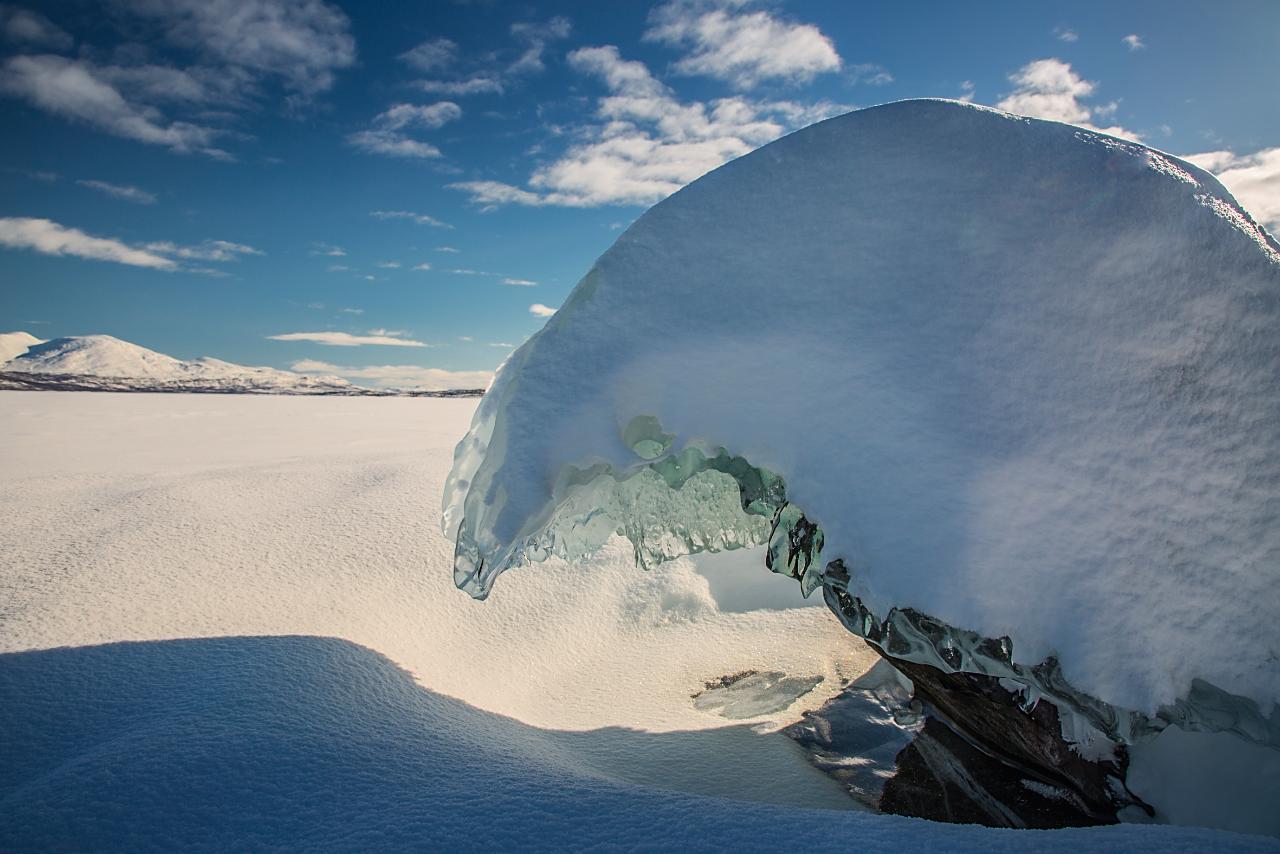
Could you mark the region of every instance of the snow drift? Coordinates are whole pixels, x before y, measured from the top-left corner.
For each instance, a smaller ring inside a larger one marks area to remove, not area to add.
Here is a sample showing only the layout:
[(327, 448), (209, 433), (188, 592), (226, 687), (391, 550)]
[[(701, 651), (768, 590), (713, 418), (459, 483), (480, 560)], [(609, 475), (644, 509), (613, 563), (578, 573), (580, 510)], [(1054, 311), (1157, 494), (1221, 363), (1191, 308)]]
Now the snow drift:
[[(456, 538), (455, 581), (482, 598), (500, 573), (526, 560), (588, 554), (616, 531), (630, 538), (642, 565), (689, 552), (769, 542), (773, 568), (857, 603), (842, 619), (861, 635), (912, 612), (944, 627), (918, 661), (1015, 680), (1030, 704), (1046, 693), (1121, 744), (1165, 723), (1228, 729), (1262, 744), (1279, 745), (1280, 582), (1280, 247), (1208, 172), (1150, 148), (1074, 127), (951, 102), (913, 100), (856, 112), (802, 130), (714, 171), (647, 212), (600, 258), (557, 314), (503, 365), (458, 450), (446, 495), (445, 530)], [(1193, 685), (1213, 696), (1198, 706)]]

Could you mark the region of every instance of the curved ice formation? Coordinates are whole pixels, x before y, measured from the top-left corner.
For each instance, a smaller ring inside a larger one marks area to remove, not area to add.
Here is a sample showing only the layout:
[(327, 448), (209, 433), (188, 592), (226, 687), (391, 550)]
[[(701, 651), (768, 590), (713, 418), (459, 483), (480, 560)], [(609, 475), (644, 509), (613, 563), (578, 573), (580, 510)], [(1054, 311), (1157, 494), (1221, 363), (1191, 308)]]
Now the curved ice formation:
[(1074, 127), (951, 102), (909, 101), (858, 111), (797, 132), (712, 172), (648, 211), (600, 258), (556, 315), (503, 365), (458, 450), (446, 495), (446, 529), (457, 541), (455, 580), (481, 598), (502, 570), (549, 554), (584, 555), (615, 532), (629, 536), (643, 565), (686, 552), (770, 542), (775, 567), (816, 587), (829, 561), (848, 569), (838, 588), (876, 620), (911, 612), (979, 639), (1010, 639), (1007, 668), (1054, 662), (1054, 679), (1099, 708), (1086, 719), (1123, 742), (1134, 719), (1108, 720), (1119, 709), (1189, 724), (1213, 713), (1195, 705), (1193, 685), (1207, 684), (1262, 742), (1274, 744), (1280, 681), (1280, 247), (1208, 172), (1152, 149)]

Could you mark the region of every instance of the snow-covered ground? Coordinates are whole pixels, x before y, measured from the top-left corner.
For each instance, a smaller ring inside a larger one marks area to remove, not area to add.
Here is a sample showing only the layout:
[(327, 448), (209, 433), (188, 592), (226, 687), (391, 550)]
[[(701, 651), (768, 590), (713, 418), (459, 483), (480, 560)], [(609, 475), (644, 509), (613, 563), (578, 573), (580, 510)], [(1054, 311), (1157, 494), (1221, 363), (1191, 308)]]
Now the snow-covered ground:
[[(829, 697), (873, 659), (823, 608), (801, 607), (793, 582), (764, 574), (758, 554), (675, 561), (645, 575), (633, 567), (630, 548), (615, 543), (585, 566), (550, 561), (535, 572), (513, 572), (486, 603), (475, 602), (451, 585), (452, 546), (438, 531), (443, 481), (476, 402), (456, 400), (0, 392), (0, 794), (0, 850), (319, 847), (342, 849), (778, 848), (814, 850), (872, 846), (932, 850), (1275, 850), (1273, 841), (1191, 829), (1131, 826), (1080, 831), (1005, 832), (859, 813), (834, 782), (812, 768), (792, 741), (772, 730)], [(695, 708), (691, 698), (709, 680), (753, 668), (824, 679), (818, 687), (775, 715), (734, 722)]]

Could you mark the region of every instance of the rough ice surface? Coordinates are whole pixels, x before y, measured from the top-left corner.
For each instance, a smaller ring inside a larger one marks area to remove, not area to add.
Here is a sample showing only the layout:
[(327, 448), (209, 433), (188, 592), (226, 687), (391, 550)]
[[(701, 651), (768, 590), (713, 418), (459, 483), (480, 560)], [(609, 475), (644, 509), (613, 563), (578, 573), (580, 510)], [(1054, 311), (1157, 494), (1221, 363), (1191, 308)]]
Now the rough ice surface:
[[(709, 458), (721, 450), (784, 482), (786, 501), (822, 530), (822, 563), (839, 558), (850, 571), (849, 591), (877, 615), (908, 607), (986, 638), (1011, 638), (1013, 662), (1031, 665), (1056, 656), (1066, 683), (1109, 704), (1152, 714), (1188, 695), (1196, 678), (1255, 702), (1266, 720), (1280, 695), (1280, 582), (1280, 249), (1210, 174), (1171, 156), (1079, 128), (948, 102), (915, 100), (859, 111), (809, 127), (716, 170), (648, 211), (598, 261), (557, 314), (503, 365), (458, 451), (447, 492), (446, 528), (457, 540), (456, 581), (474, 595), (486, 596), (496, 576), (564, 537), (559, 514), (567, 473), (593, 472), (609, 488), (692, 448)], [(722, 546), (667, 524), (661, 554)], [(612, 508), (590, 524), (624, 533), (635, 521)], [(649, 432), (629, 430), (639, 417)]]

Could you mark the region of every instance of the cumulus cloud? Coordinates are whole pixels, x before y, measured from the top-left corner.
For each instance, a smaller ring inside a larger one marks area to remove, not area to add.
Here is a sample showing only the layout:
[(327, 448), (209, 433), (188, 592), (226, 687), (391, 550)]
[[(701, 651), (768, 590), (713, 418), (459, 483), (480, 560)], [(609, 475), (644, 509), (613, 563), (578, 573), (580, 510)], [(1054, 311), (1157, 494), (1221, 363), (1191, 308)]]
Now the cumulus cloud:
[(43, 218), (6, 217), (0, 219), (0, 244), (10, 248), (28, 249), (48, 255), (77, 257), (94, 260), (109, 261), (134, 266), (163, 270), (174, 270), (179, 267), (174, 260), (152, 251), (132, 247), (116, 239), (91, 236), (79, 230)]
[(77, 184), (126, 201), (148, 205), (156, 203), (157, 199), (154, 194), (136, 187), (128, 185), (120, 185), (98, 180), (76, 180)]
[(367, 153), (410, 158), (439, 158), (442, 154), (437, 147), (411, 137), (408, 132), (414, 128), (436, 129), (461, 117), (463, 111), (455, 102), (443, 101), (429, 105), (395, 104), (374, 118), (369, 129), (349, 134), (346, 139), (349, 144)]
[(535, 303), (529, 306), (529, 312), (533, 315), (539, 317), (549, 317), (555, 314), (557, 309), (539, 303)]
[(427, 390), (475, 389), (487, 388), (493, 376), (492, 371), (455, 371), (411, 365), (387, 365), (356, 367), (341, 366), (317, 360), (306, 359), (295, 362), (290, 367), (295, 372), (312, 375), (336, 375), (350, 380), (367, 382), (381, 388), (411, 388)]
[(419, 225), (426, 225), (446, 229), (453, 229), (452, 225), (428, 215), (407, 211), (389, 211), (378, 210), (370, 212), (370, 216), (380, 220), (405, 219)]
[(1141, 135), (1116, 125), (1102, 127), (1094, 123), (1095, 119), (1104, 120), (1112, 117), (1118, 105), (1114, 102), (1102, 105), (1090, 105), (1082, 102), (1092, 96), (1098, 84), (1085, 80), (1078, 75), (1069, 63), (1055, 58), (1032, 61), (1008, 77), (1015, 86), (1014, 91), (997, 103), (997, 107), (1013, 113), (1074, 124), (1116, 136), (1139, 140)]
[(1218, 151), (1186, 156), (1185, 159), (1215, 174), (1243, 206), (1274, 235), (1280, 235), (1280, 146), (1260, 150), (1251, 154), (1238, 155), (1229, 151)]
[(44, 15), (30, 10), (7, 4), (0, 4), (0, 34), (6, 42), (26, 47), (46, 48), (61, 51), (68, 50), (74, 46), (74, 39)]
[(1130, 51), (1137, 51), (1145, 48), (1145, 44), (1139, 36), (1135, 34), (1131, 34), (1123, 37), (1122, 42), (1127, 46)]
[(283, 333), (267, 336), (268, 340), (289, 341), (302, 341), (340, 347), (375, 346), (426, 347), (426, 343), (402, 337), (402, 333), (388, 330), (372, 330), (371, 334), (361, 335), (331, 331)]
[(689, 53), (675, 64), (676, 72), (687, 75), (705, 75), (728, 81), (745, 89), (769, 80), (796, 83), (810, 82), (819, 73), (839, 71), (841, 59), (830, 39), (814, 25), (784, 21), (765, 10), (743, 11), (744, 3), (730, 0), (674, 0), (653, 9), (644, 39), (686, 49)]
[(577, 49), (568, 56), (572, 68), (603, 83), (608, 93), (597, 102), (596, 123), (573, 134), (579, 139), (560, 158), (536, 169), (525, 188), (489, 179), (457, 182), (449, 186), (469, 193), (475, 203), (488, 207), (508, 204), (586, 207), (610, 204), (645, 205), (656, 202), (715, 167), (793, 129), (847, 110), (846, 106), (824, 101), (809, 105), (790, 101), (751, 101), (738, 96), (709, 102), (683, 103), (640, 62), (623, 59), (614, 45)]

